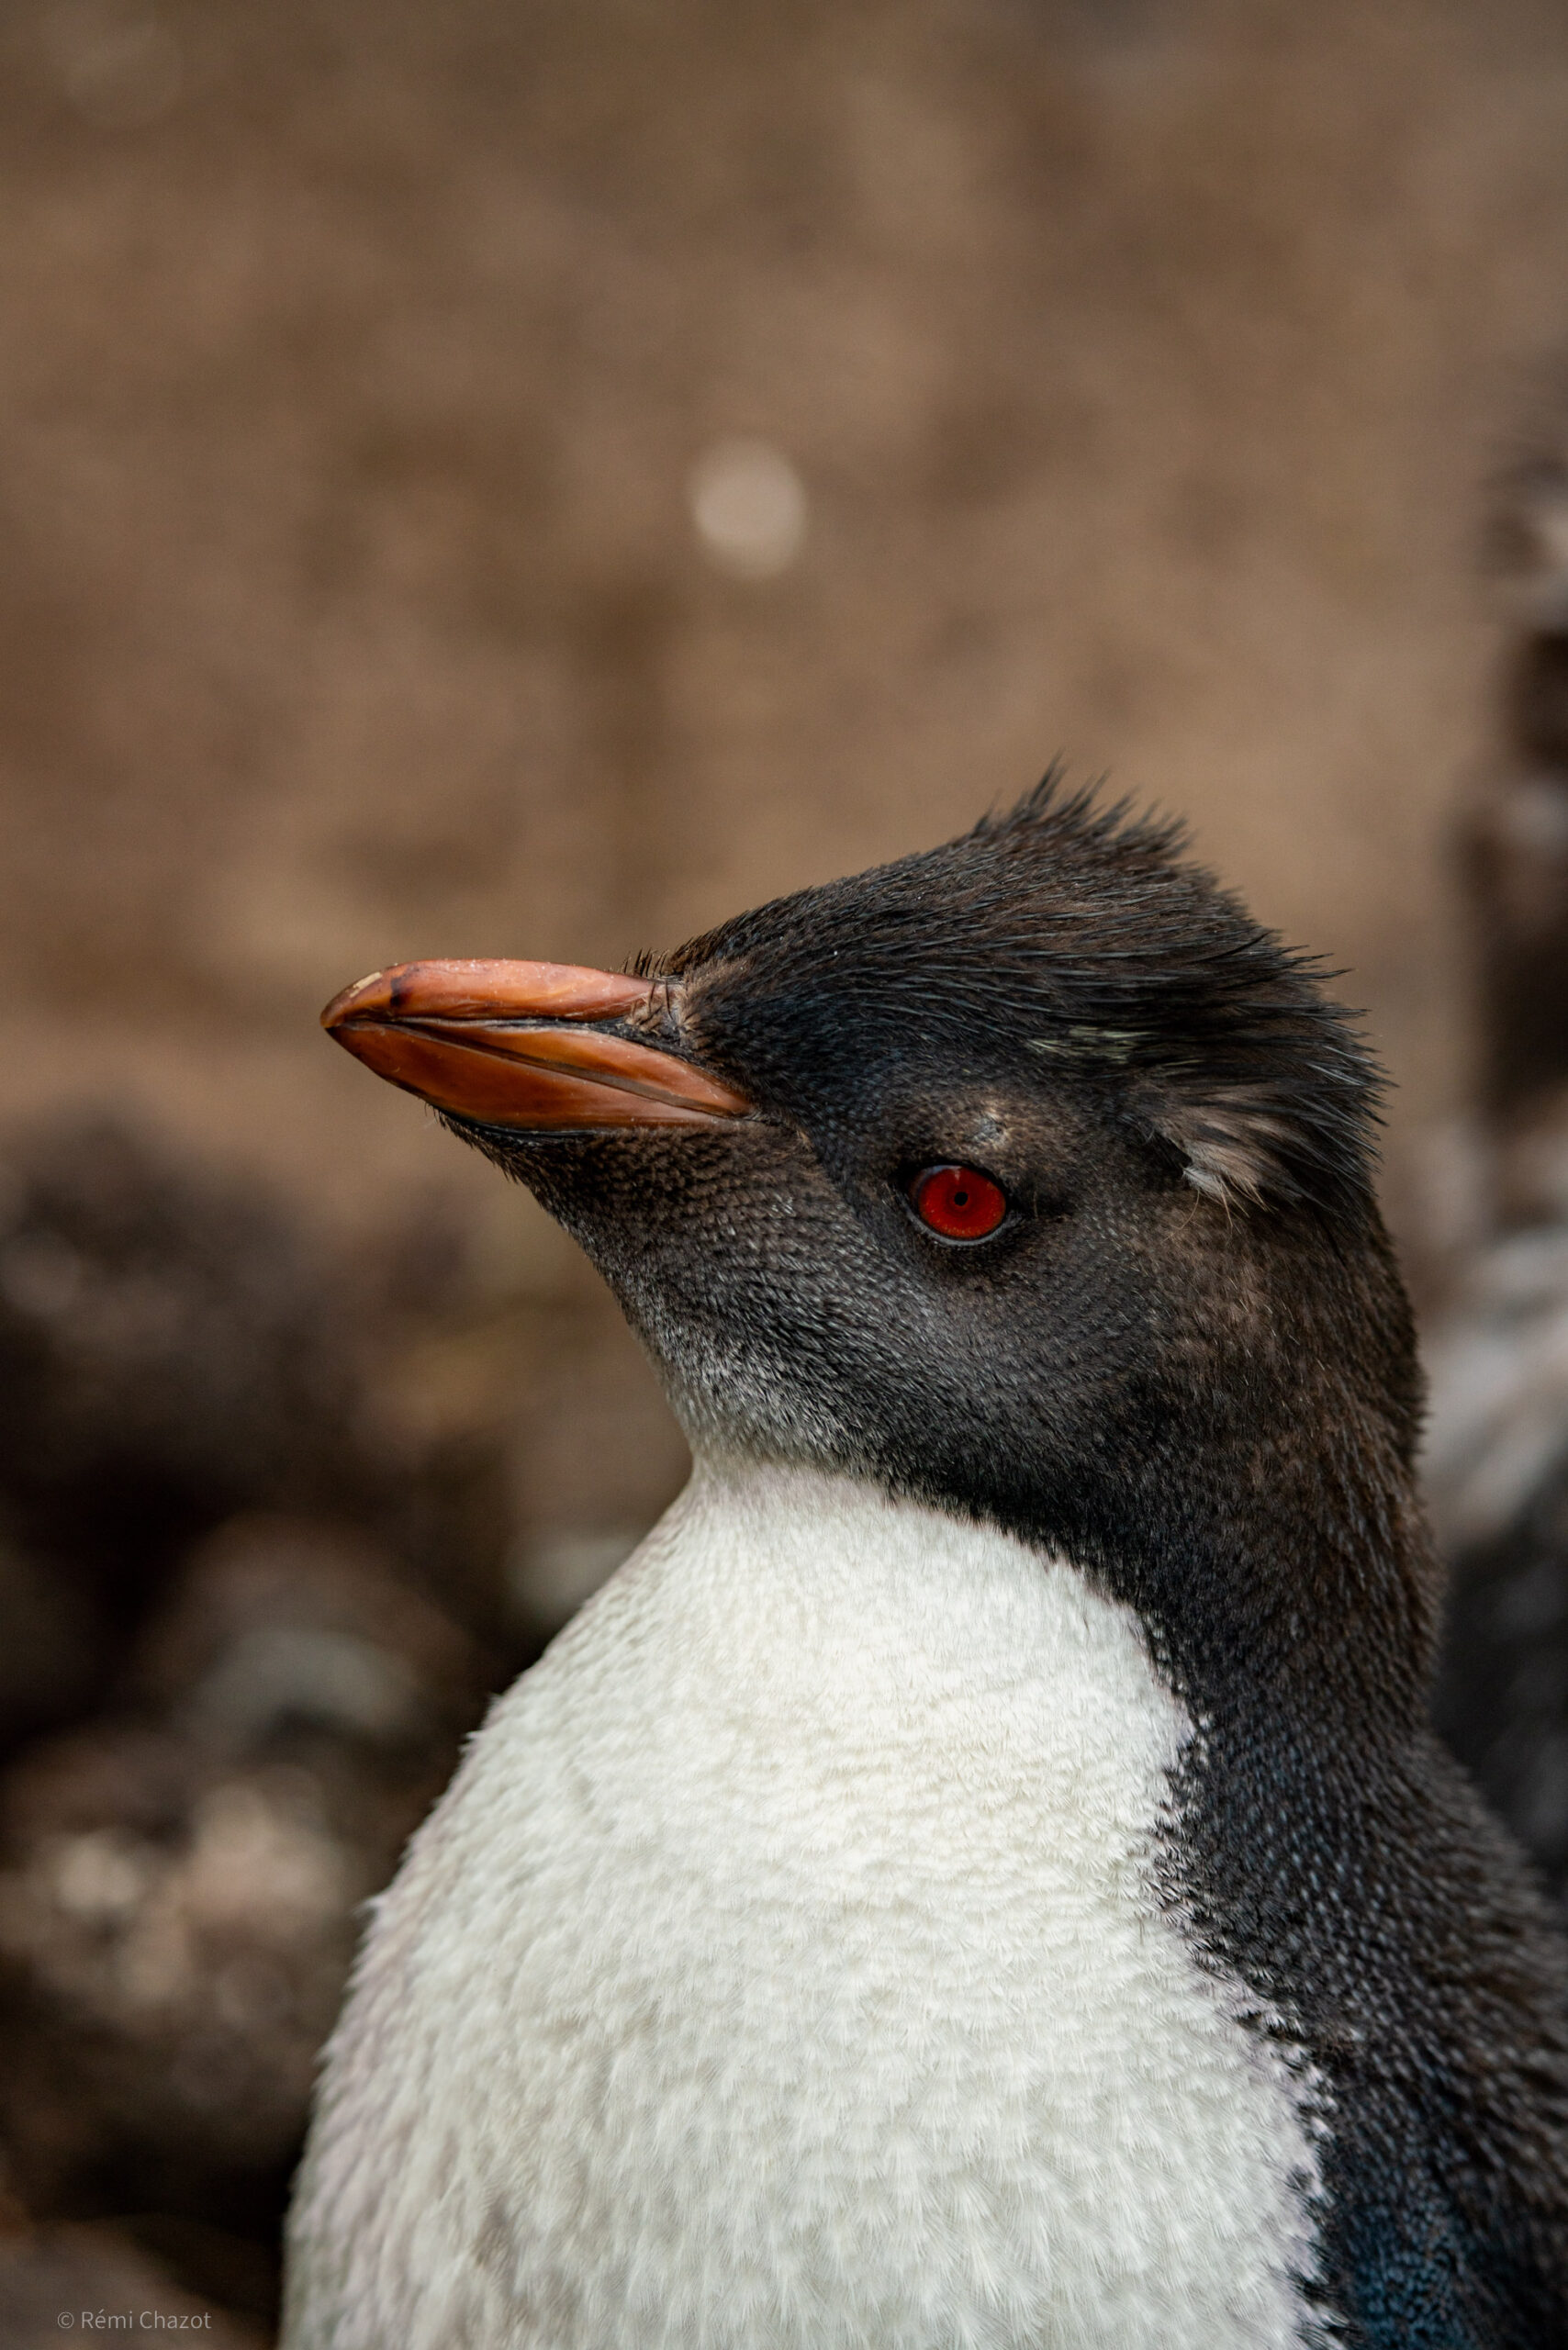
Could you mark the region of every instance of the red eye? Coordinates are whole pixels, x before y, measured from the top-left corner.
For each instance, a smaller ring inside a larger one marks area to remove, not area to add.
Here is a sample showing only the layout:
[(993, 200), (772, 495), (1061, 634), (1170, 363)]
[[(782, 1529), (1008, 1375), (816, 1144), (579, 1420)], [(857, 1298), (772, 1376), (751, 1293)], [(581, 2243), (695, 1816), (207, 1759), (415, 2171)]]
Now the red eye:
[(917, 1177), (911, 1190), (912, 1202), (922, 1222), (937, 1234), (951, 1239), (974, 1240), (987, 1237), (1000, 1225), (1007, 1212), (1007, 1196), (991, 1179), (976, 1169), (959, 1165), (944, 1165), (928, 1169)]

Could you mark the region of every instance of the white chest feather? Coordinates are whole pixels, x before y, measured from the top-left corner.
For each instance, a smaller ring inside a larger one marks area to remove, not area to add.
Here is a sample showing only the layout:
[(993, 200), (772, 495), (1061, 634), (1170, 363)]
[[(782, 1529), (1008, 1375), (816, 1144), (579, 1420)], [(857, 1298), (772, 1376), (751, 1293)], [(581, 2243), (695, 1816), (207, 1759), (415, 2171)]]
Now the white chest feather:
[(1270, 2350), (1316, 2340), (1305, 2296), (1316, 2164), (1298, 2078), (1240, 2025), (1244, 1998), (1200, 1968), (1157, 1887), (1153, 1839), (1190, 1724), (1154, 1673), (1134, 1617), (1011, 1539), (808, 1472), (700, 1472), (653, 1538), (495, 1711), (379, 1910), (335, 2044), (294, 2219), (289, 2344), (314, 2350)]

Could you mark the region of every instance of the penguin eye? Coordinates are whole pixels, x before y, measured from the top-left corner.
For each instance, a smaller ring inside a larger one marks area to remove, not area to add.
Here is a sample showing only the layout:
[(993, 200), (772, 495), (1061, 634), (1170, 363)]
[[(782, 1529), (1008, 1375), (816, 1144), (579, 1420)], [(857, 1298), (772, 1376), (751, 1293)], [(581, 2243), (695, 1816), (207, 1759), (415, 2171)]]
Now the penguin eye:
[(996, 1230), (1007, 1214), (1008, 1200), (1002, 1189), (986, 1174), (968, 1166), (948, 1164), (925, 1169), (916, 1177), (910, 1190), (910, 1199), (919, 1219), (931, 1230), (948, 1239), (969, 1241), (982, 1239)]

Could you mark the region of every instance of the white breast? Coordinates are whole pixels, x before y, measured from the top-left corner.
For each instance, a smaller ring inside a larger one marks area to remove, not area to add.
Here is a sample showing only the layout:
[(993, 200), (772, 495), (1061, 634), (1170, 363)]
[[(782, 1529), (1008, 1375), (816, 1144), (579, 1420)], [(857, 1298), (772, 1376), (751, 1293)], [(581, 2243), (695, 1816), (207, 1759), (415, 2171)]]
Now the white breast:
[(1154, 1673), (1137, 1621), (1065, 1565), (994, 1533), (812, 1472), (705, 1470), (616, 1579), (497, 1707), (378, 1911), (332, 2054), (293, 2221), (292, 2350), (1267, 2350), (1317, 2339), (1307, 2304), (1316, 2165), (1303, 2079), (1241, 2025), (1245, 1997), (1200, 1966), (1158, 1886), (1153, 1841), (1190, 1722)]

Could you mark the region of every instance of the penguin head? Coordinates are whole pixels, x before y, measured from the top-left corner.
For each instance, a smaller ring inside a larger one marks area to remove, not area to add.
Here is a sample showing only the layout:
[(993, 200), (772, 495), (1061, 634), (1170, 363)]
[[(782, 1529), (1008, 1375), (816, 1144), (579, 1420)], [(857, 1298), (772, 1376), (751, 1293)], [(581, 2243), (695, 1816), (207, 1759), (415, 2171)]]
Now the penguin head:
[(1371, 1193), (1376, 1072), (1316, 975), (1182, 853), (1180, 834), (1047, 781), (1020, 805), (942, 847), (760, 907), (623, 976), (527, 965), (408, 965), (344, 992), (323, 1017), (339, 1042), (437, 1105), (453, 1127), (530, 1187), (601, 1268), (649, 1350), (697, 1447), (835, 1468), (1097, 1556), (1222, 1539), (1199, 1465), (1225, 1451), (1234, 1478), (1279, 1480), (1282, 1462), (1324, 1458), (1313, 1430), (1335, 1416), (1335, 1457), (1378, 1456), (1371, 1482), (1348, 1469), (1354, 1514), (1409, 1471), (1418, 1400), (1407, 1318)]

